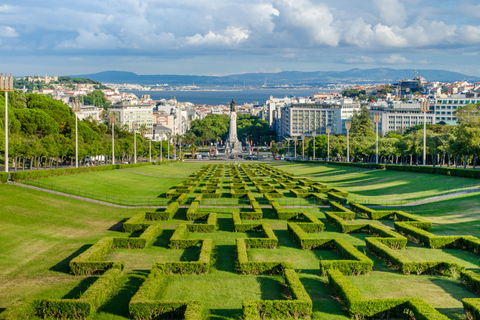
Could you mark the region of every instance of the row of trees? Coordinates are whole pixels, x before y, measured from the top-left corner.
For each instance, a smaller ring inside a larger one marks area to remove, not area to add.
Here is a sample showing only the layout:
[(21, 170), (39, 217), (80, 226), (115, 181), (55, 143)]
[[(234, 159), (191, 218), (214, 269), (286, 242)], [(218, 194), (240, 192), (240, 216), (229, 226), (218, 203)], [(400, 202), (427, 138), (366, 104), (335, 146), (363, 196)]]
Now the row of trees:
[[(455, 126), (437, 124), (433, 125), (427, 124), (426, 137), (426, 143), (427, 163), (437, 165), (466, 165), (470, 163), (475, 167), (480, 153), (480, 103), (475, 105), (471, 104), (457, 109), (456, 115), (459, 124)], [(423, 156), (423, 124), (407, 129), (404, 134), (392, 132), (383, 137), (379, 134), (378, 150), (380, 162), (411, 164), (420, 164)], [(375, 151), (376, 135), (368, 108), (362, 108), (359, 112), (355, 112), (353, 116), (349, 139), (350, 147), (350, 160), (360, 162), (375, 162)], [(347, 153), (346, 146), (346, 135), (330, 135), (330, 157), (337, 158), (345, 158)], [(327, 158), (327, 135), (320, 135), (315, 138), (315, 158)], [(313, 157), (313, 138), (305, 138), (305, 156)], [(275, 153), (284, 153), (288, 152), (286, 141), (275, 147)], [(302, 154), (302, 142), (297, 142), (297, 156)], [(294, 147), (292, 142), (290, 148), (291, 153)]]
[[(47, 96), (35, 94), (24, 94), (19, 91), (9, 93), (9, 111), (8, 115), (9, 123), (9, 158), (19, 166), (27, 164), (31, 166), (57, 166), (61, 164), (73, 164), (75, 157), (75, 116), (71, 109), (60, 101), (51, 98)], [(112, 136), (111, 127), (97, 121), (88, 120), (78, 121), (78, 143), (79, 159), (84, 161), (87, 156), (105, 155), (111, 162), (112, 146)], [(133, 162), (134, 146), (134, 134), (120, 127), (115, 127), (115, 156), (118, 162)], [(4, 163), (5, 141), (4, 126), (5, 104), (4, 95), (0, 95), (0, 153), (2, 157), (0, 162)], [(137, 155), (139, 159), (148, 157), (150, 148), (149, 141), (140, 134), (136, 134)], [(159, 156), (160, 142), (151, 142), (151, 154), (154, 159)], [(163, 157), (167, 155), (167, 142), (163, 141)]]
[[(210, 114), (203, 119), (199, 119), (192, 121), (190, 130), (185, 134), (184, 139), (185, 142), (191, 144), (197, 143), (198, 144), (214, 142), (226, 139), (228, 135), (230, 118), (225, 115)], [(252, 141), (256, 144), (266, 144), (277, 137), (275, 131), (270, 130), (269, 123), (257, 117), (247, 114), (237, 114), (237, 134), (240, 141)]]

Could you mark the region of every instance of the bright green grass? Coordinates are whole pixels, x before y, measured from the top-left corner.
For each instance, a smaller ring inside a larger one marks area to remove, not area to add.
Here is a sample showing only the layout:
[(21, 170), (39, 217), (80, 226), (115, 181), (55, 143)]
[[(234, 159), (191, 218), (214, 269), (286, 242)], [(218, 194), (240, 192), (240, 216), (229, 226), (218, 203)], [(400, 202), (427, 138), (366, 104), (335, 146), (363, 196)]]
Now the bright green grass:
[[(3, 208), (0, 217), (0, 260), (0, 308), (5, 308), (17, 299), (34, 297), (51, 298), (78, 298), (95, 279), (95, 277), (74, 277), (68, 273), (68, 262), (103, 236), (130, 236), (121, 232), (121, 221), (137, 213), (139, 209), (125, 210), (88, 203), (8, 185), (0, 185), (0, 200)], [(201, 233), (189, 234), (190, 238), (213, 239), (214, 257), (210, 274), (193, 276), (169, 276), (157, 295), (161, 299), (194, 299), (203, 301), (207, 319), (238, 320), (241, 316), (241, 303), (243, 299), (285, 299), (282, 278), (269, 276), (245, 276), (236, 274), (236, 238), (259, 237), (258, 232), (234, 233), (231, 212), (252, 209), (248, 207), (202, 208), (202, 212), (218, 212), (218, 230), (213, 234)], [(308, 208), (290, 208), (286, 210), (311, 212), (325, 223), (327, 230), (318, 234), (309, 234), (310, 237), (344, 238), (370, 257), (375, 263), (370, 276), (348, 277), (367, 298), (416, 296), (422, 298), (452, 319), (464, 319), (461, 298), (476, 297), (456, 280), (439, 277), (402, 275), (390, 269), (381, 261), (366, 251), (364, 239), (370, 235), (360, 233), (344, 234), (335, 231), (326, 220), (322, 209), (312, 207)], [(319, 260), (341, 258), (337, 252), (322, 250), (301, 250), (286, 230), (286, 221), (278, 221), (272, 209), (264, 209), (264, 222), (270, 223), (279, 241), (278, 249), (248, 249), (250, 260), (265, 261), (285, 260), (292, 263), (298, 270), (301, 280), (313, 302), (313, 320), (347, 320), (348, 316), (339, 303), (333, 299), (325, 277), (319, 277)], [(128, 320), (128, 303), (148, 274), (151, 265), (157, 261), (182, 261), (198, 259), (198, 249), (176, 250), (168, 248), (169, 238), (179, 223), (184, 223), (186, 209), (181, 208), (172, 221), (160, 222), (165, 229), (150, 247), (140, 250), (113, 250), (106, 256), (106, 260), (126, 261), (126, 272), (116, 288), (111, 300), (102, 306), (93, 320)], [(453, 199), (412, 207), (403, 207), (399, 209), (420, 215), (434, 222), (431, 232), (435, 234), (469, 234), (480, 237), (479, 193)], [(433, 250), (410, 243), (404, 253), (412, 259), (450, 259), (477, 271), (478, 256), (458, 250)], [(313, 177), (333, 173), (341, 173), (345, 168), (341, 167), (336, 171), (334, 166), (320, 173), (317, 166), (296, 164), (293, 169)], [(156, 175), (151, 170), (163, 170), (168, 173), (168, 166), (134, 168), (137, 173)], [(199, 163), (191, 164), (181, 163), (186, 176), (190, 165), (199, 167)], [(391, 228), (393, 220), (373, 221)], [(119, 181), (131, 190), (136, 187)], [(147, 176), (123, 172), (136, 177)], [(365, 219), (357, 219), (353, 222), (365, 222)], [(361, 174), (364, 170), (350, 170)], [(398, 173), (398, 177), (403, 178), (404, 173)], [(171, 175), (183, 174), (176, 172)]]
[(422, 199), (439, 195), (446, 193), (451, 193), (476, 188), (480, 188), (480, 181), (476, 179), (453, 177), (439, 175), (391, 171), (383, 170), (352, 170), (348, 173), (340, 175), (333, 175), (329, 176), (324, 174), (326, 172), (344, 172), (345, 167), (340, 167), (328, 165), (287, 163), (280, 164), (276, 163), (274, 165), (284, 170), (290, 171), (299, 176), (304, 176), (316, 181), (324, 182), (331, 186), (343, 189), (350, 193), (348, 200), (358, 202), (388, 205), (393, 203), (402, 204), (415, 199)]

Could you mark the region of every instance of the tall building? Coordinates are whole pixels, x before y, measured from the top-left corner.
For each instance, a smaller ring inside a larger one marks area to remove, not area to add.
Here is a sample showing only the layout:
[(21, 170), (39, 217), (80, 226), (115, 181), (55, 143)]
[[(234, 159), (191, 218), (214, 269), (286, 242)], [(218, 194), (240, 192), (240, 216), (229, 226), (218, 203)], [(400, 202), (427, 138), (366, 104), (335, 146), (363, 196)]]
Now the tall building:
[(342, 133), (346, 133), (345, 122), (352, 119), (354, 110), (360, 110), (360, 104), (350, 99), (342, 99), (338, 100), (326, 101), (318, 103), (298, 103), (289, 105), (282, 108), (280, 120), (281, 126), (279, 138), (299, 136), (303, 134), (310, 137), (314, 130), (317, 134), (326, 134), (326, 128), (331, 126), (333, 134)]
[(373, 120), (374, 114), (380, 114), (380, 122), (378, 126), (380, 132), (384, 135), (393, 131), (401, 133), (405, 132), (405, 130), (416, 125), (423, 124), (426, 116), (426, 124), (434, 124), (433, 104), (429, 105), (430, 111), (425, 114), (421, 111), (420, 101), (401, 102), (391, 101), (387, 102), (383, 101), (379, 103), (373, 103), (369, 105), (370, 112)]
[(473, 104), (480, 103), (480, 93), (468, 93), (470, 94), (456, 95), (440, 95), (435, 98), (435, 104), (434, 108), (435, 114), (435, 123), (443, 123), (453, 125), (457, 124), (457, 118), (454, 113), (457, 108), (466, 106), (468, 104)]
[(123, 104), (117, 104), (112, 106), (110, 110), (112, 112), (117, 113), (117, 123), (122, 127), (128, 127), (129, 130), (134, 130), (134, 123), (136, 123), (138, 129), (144, 125), (147, 128), (148, 132), (145, 136), (152, 137), (153, 121), (153, 113), (154, 105), (138, 105), (122, 103)]

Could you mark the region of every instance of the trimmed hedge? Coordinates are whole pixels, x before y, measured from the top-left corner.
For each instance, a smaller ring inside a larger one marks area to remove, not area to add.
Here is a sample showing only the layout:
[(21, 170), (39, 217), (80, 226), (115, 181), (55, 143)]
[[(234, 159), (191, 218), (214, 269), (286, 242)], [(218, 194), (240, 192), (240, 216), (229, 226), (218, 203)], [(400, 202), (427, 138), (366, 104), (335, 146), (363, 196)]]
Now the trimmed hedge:
[(394, 269), (398, 269), (404, 274), (418, 274), (416, 275), (424, 274), (433, 275), (450, 276), (457, 277), (465, 268), (453, 262), (447, 261), (413, 261), (402, 255), (396, 250), (394, 250), (382, 243), (381, 239), (373, 238), (365, 238), (368, 250), (380, 258), (388, 262)]
[(313, 239), (309, 238), (307, 233), (302, 230), (296, 223), (288, 223), (288, 229), (293, 238), (301, 245), (302, 249), (309, 249), (336, 250), (347, 260), (321, 260), (319, 264), (322, 274), (325, 275), (327, 270), (333, 269), (337, 269), (348, 275), (353, 275), (368, 274), (373, 266), (373, 261), (371, 260), (359, 251), (352, 245), (345, 240), (340, 238), (336, 239), (318, 238)]
[(377, 319), (386, 318), (405, 318), (405, 314), (409, 314), (416, 319), (429, 320), (448, 320), (448, 318), (437, 311), (423, 300), (415, 298), (395, 299), (365, 299), (358, 290), (342, 273), (337, 270), (329, 270), (327, 273), (329, 284), (332, 288), (335, 294), (343, 303), (349, 312), (352, 318), (358, 319), (373, 318)]
[(125, 262), (100, 261), (100, 259), (108, 253), (108, 251), (112, 249), (114, 242), (114, 238), (110, 237), (106, 237), (101, 239), (84, 252), (70, 261), (69, 266), (72, 273), (76, 275), (90, 275), (95, 274), (102, 273), (112, 268), (118, 268), (123, 270)]
[(327, 191), (327, 195), (329, 199), (337, 202), (341, 204), (345, 204), (347, 203), (347, 199), (346, 197), (336, 193), (332, 191), (328, 192)]
[(258, 275), (262, 274), (275, 275), (282, 274), (284, 269), (289, 268), (293, 269), (293, 267), (290, 263), (281, 261), (249, 261), (247, 251), (247, 244), (245, 243), (245, 239), (241, 238), (236, 238), (237, 260), (237, 269), (240, 274), (251, 275)]
[(162, 273), (167, 274), (201, 274), (208, 273), (210, 269), (211, 259), (213, 248), (213, 239), (205, 239), (197, 241), (202, 244), (201, 245), (200, 253), (198, 261), (191, 261), (169, 262), (157, 262), (154, 266), (154, 268), (160, 269)]
[(298, 275), (293, 269), (285, 269), (283, 273), (287, 287), (292, 296), (293, 300), (257, 300), (259, 301), (247, 300), (243, 301), (243, 319), (248, 320), (258, 320), (267, 318), (276, 319), (298, 319), (300, 318), (309, 319), (312, 312), (312, 302), (304, 287), (300, 281)]
[(273, 249), (278, 246), (278, 239), (268, 223), (262, 223), (259, 227), (249, 230), (252, 231), (257, 231), (261, 233), (264, 237), (260, 238), (245, 238), (244, 240), (247, 248), (262, 248)]
[(197, 223), (187, 224), (187, 228), (188, 232), (196, 233), (194, 232), (203, 233), (212, 233), (215, 231), (217, 223), (217, 213), (209, 213), (202, 217), (203, 220), (206, 216), (207, 217), (206, 222), (201, 224)]
[(181, 300), (156, 300), (156, 294), (165, 275), (161, 269), (153, 268), (147, 278), (140, 287), (136, 294), (131, 298), (129, 305), (129, 312), (131, 317), (136, 320), (173, 319), (198, 320), (202, 320), (202, 306), (199, 301)]
[(475, 320), (479, 320), (480, 318), (480, 299), (476, 298), (466, 298), (462, 300), (463, 307), (468, 319)]
[(123, 224), (123, 228), (124, 232), (131, 233), (139, 231), (142, 231), (149, 227), (151, 224), (150, 222), (146, 221), (146, 212), (140, 212), (130, 218), (125, 222)]
[(108, 165), (87, 167), (71, 168), (53, 169), (37, 170), (19, 171), (11, 173), (11, 179), (14, 181), (29, 180), (55, 176), (70, 175), (83, 173), (90, 172), (95, 172), (112, 170), (152, 165), (154, 162), (143, 162), (145, 163), (129, 164), (124, 164)]
[(175, 201), (172, 201), (167, 208), (163, 211), (146, 212), (146, 216), (147, 220), (171, 220), (177, 212), (179, 207), (179, 202)]
[(8, 182), (9, 174), (10, 173), (2, 172), (0, 174), (0, 183), (4, 183)]

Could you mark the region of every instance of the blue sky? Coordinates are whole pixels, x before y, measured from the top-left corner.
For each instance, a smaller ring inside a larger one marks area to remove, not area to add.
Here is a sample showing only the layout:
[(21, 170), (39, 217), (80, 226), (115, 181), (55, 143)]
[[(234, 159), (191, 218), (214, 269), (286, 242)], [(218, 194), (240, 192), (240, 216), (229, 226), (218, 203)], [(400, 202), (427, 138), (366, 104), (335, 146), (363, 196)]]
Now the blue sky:
[(415, 0), (245, 0), (241, 1), (223, 0), (104, 0), (61, 1), (55, 0), (9, 0), (0, 2), (0, 72), (12, 72), (16, 75), (52, 75), (85, 74), (109, 70), (130, 71), (140, 74), (175, 74), (220, 75), (253, 72), (306, 71), (326, 71), (378, 67), (450, 70), (480, 76), (480, 5), (479, 1)]

